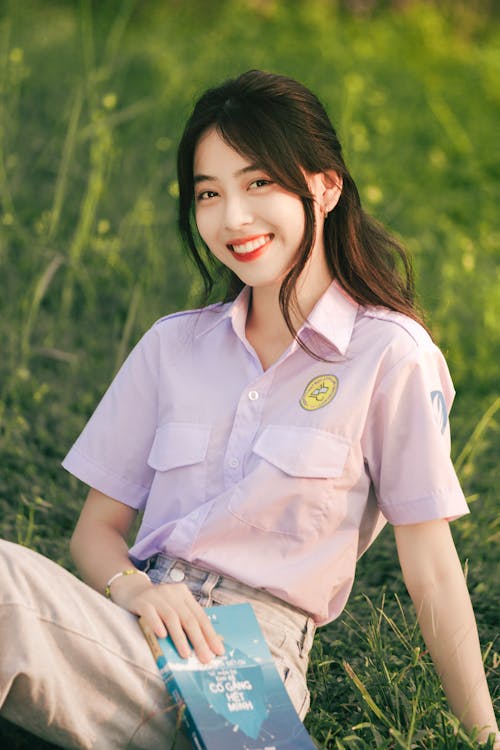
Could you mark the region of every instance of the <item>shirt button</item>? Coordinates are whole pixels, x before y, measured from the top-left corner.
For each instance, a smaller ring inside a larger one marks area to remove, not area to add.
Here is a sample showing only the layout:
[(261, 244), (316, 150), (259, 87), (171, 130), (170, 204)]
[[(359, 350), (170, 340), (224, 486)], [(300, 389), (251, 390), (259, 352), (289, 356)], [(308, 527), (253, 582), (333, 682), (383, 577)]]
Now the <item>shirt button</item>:
[(169, 576), (172, 581), (176, 582), (180, 582), (184, 580), (185, 576), (185, 574), (183, 570), (179, 568), (174, 568), (169, 572)]
[(248, 398), (253, 401), (257, 400), (259, 398), (259, 394), (257, 391), (253, 390), (248, 393)]
[(232, 468), (237, 468), (239, 465), (239, 459), (235, 457), (232, 457), (229, 462), (229, 466)]

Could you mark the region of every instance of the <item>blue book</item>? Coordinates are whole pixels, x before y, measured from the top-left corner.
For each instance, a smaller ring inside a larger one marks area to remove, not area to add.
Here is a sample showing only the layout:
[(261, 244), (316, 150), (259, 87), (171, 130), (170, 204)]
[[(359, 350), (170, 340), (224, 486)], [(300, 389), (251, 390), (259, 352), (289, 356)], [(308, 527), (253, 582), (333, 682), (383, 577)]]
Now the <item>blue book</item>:
[(250, 603), (233, 605), (210, 607), (205, 610), (218, 634), (224, 638), (225, 654), (220, 657), (214, 657), (209, 664), (202, 664), (193, 653), (188, 659), (181, 658), (170, 638), (158, 638), (145, 627), (144, 632), (164, 681), (183, 715), (194, 747), (200, 750), (317, 750), (296, 712), (279, 675)]

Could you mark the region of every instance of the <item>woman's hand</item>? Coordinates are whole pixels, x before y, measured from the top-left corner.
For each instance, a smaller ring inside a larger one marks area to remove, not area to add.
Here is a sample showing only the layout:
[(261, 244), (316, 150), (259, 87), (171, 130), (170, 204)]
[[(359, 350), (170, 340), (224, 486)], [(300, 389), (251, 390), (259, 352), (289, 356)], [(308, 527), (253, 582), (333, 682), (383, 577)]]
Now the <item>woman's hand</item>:
[[(190, 642), (201, 662), (208, 663), (214, 654), (219, 655), (224, 651), (221, 640), (216, 634), (210, 621), (203, 609), (196, 601), (186, 585), (173, 583), (154, 585), (142, 575), (127, 575), (116, 578), (111, 585), (111, 599), (134, 614), (142, 616), (145, 623), (158, 637), (170, 636), (182, 657), (190, 656)], [(74, 560), (84, 580), (103, 594), (108, 580), (118, 572), (131, 568), (126, 539), (136, 516), (136, 510), (96, 490), (91, 488), (72, 537), (70, 549)]]
[(222, 640), (217, 634), (204, 610), (195, 599), (187, 586), (183, 583), (152, 584), (147, 582), (143, 576), (124, 576), (115, 581), (112, 586), (111, 597), (114, 602), (140, 617), (145, 624), (159, 637), (170, 636), (181, 657), (188, 658), (191, 653), (190, 643), (201, 663), (207, 663), (216, 655), (222, 655), (224, 651)]

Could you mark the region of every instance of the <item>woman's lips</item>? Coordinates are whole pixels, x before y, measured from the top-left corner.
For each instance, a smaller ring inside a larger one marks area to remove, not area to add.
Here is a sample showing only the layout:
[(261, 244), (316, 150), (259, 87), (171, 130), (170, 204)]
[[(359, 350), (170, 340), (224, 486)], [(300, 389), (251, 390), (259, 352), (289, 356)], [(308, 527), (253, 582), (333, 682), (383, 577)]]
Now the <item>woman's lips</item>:
[(267, 234), (239, 239), (227, 244), (227, 246), (231, 251), (236, 259), (243, 262), (250, 262), (261, 256), (267, 248), (275, 235)]

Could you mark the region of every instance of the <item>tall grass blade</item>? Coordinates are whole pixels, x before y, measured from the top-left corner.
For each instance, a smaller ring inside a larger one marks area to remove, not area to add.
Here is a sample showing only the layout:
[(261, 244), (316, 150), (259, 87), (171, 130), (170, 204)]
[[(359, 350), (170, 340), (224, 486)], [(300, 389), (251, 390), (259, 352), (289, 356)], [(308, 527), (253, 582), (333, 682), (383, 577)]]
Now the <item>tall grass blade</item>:
[(118, 348), (115, 364), (115, 371), (117, 371), (123, 362), (125, 358), (129, 345), (130, 338), (140, 302), (141, 296), (141, 289), (138, 282), (134, 287), (131, 297), (126, 319)]
[(472, 460), (474, 454), (478, 447), (479, 441), (483, 434), (490, 424), (500, 407), (500, 396), (497, 396), (490, 405), (476, 425), (469, 439), (460, 453), (455, 462), (455, 469), (459, 475), (466, 471), (468, 463)]
[(64, 318), (69, 315), (73, 302), (74, 284), (82, 253), (84, 249), (89, 242), (96, 216), (97, 209), (105, 184), (106, 171), (111, 157), (112, 145), (111, 132), (103, 126), (98, 131), (96, 138), (91, 145), (91, 169), (88, 179), (86, 192), (82, 201), (79, 220), (68, 254), (68, 271), (62, 295), (62, 314)]
[(387, 726), (391, 725), (384, 713), (376, 703), (363, 683), (348, 662), (344, 660), (342, 664), (349, 677), (360, 693), (365, 702), (378, 719), (384, 722)]
[(57, 271), (65, 261), (64, 257), (58, 254), (54, 256), (44, 271), (35, 283), (32, 295), (31, 302), (26, 320), (22, 329), (21, 338), (21, 356), (24, 365), (30, 356), (30, 346), (32, 333), (41, 303)]
[(70, 164), (77, 138), (78, 124), (80, 117), (83, 99), (81, 90), (77, 90), (73, 101), (65, 140), (63, 148), (62, 156), (56, 184), (48, 234), (49, 241), (55, 236), (58, 227), (65, 196)]
[(117, 57), (121, 41), (133, 11), (137, 3), (137, 0), (124, 0), (123, 4), (114, 21), (106, 42), (104, 53), (104, 64), (112, 68)]
[(461, 124), (450, 106), (440, 94), (435, 90), (428, 88), (427, 92), (427, 96), (430, 108), (449, 139), (459, 153), (468, 154), (473, 151), (473, 146), (469, 136)]

